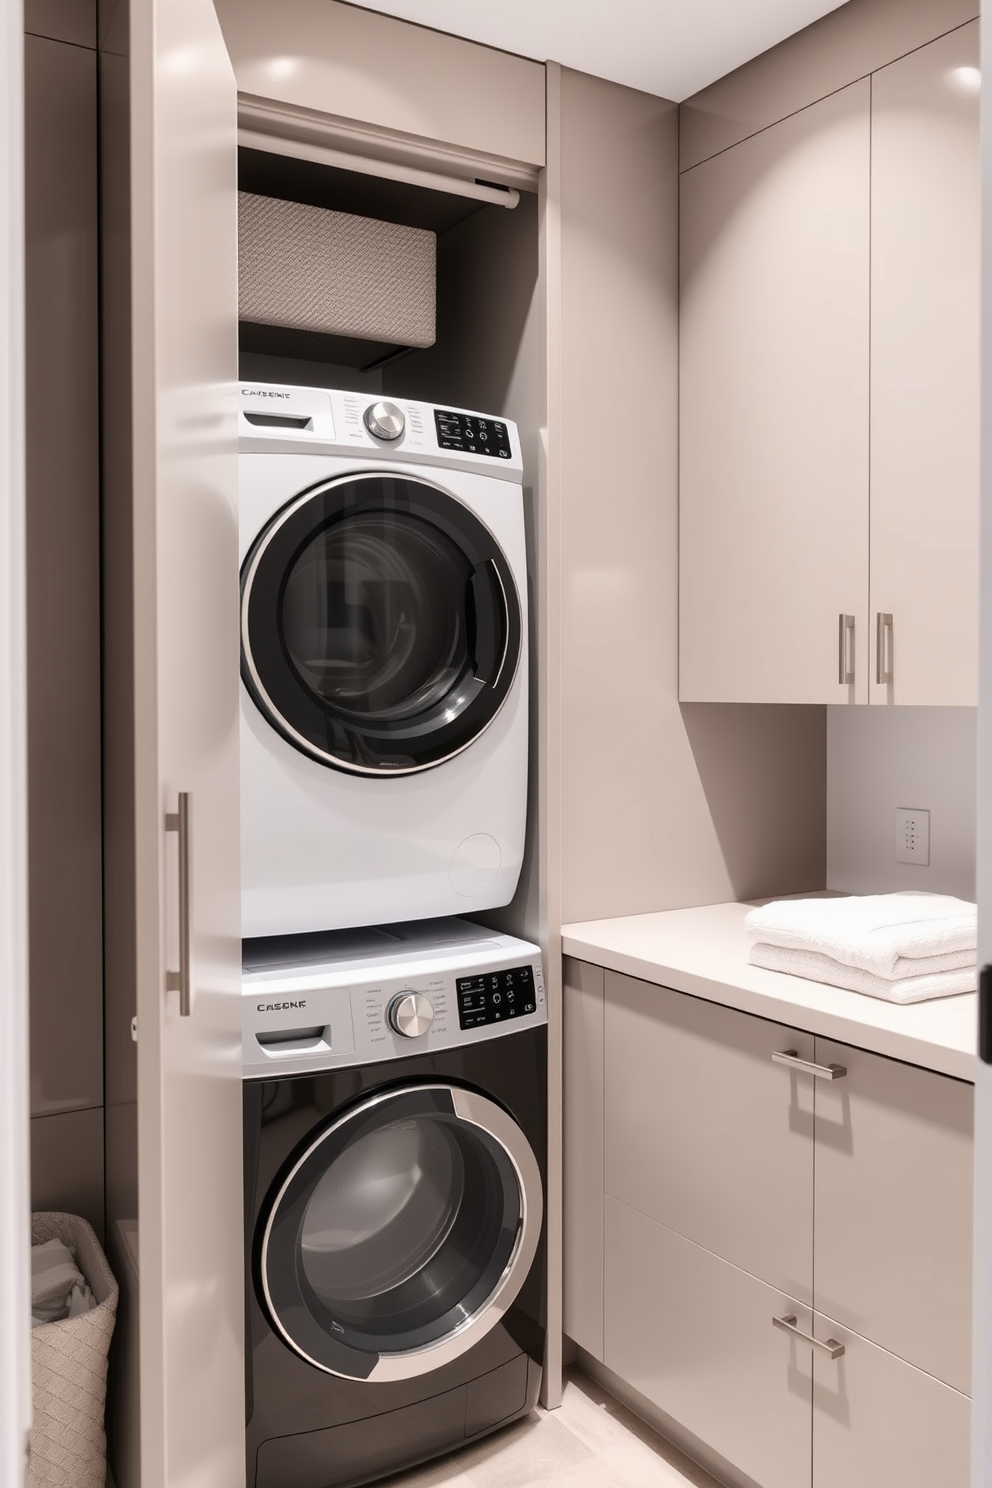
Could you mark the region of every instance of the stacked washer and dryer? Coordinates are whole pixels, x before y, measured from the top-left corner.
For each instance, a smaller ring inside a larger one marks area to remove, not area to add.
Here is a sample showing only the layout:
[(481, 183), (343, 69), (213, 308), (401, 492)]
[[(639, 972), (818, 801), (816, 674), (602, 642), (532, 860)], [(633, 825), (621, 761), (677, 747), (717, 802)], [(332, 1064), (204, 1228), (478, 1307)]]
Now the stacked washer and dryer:
[(420, 403), (372, 401), (356, 393), (250, 383), (241, 388), (242, 847), (248, 1488), (352, 1488), (451, 1450), (534, 1408), (544, 1349), (544, 1189), (546, 1173), (547, 1018), (539, 947), (461, 918), (511, 901), (524, 851), (527, 780), (527, 588), (521, 458), (516, 428), (507, 420)]

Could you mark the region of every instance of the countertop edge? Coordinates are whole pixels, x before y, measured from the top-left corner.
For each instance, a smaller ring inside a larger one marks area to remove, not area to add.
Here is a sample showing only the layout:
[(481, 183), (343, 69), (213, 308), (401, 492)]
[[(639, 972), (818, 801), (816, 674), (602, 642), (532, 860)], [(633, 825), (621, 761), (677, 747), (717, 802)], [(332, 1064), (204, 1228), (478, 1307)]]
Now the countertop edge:
[(905, 1062), (975, 1084), (977, 1055), (938, 1044), (916, 1034), (860, 1023), (847, 1015), (812, 1009), (788, 999), (723, 981), (599, 943), (574, 934), (562, 928), (562, 954), (690, 995)]

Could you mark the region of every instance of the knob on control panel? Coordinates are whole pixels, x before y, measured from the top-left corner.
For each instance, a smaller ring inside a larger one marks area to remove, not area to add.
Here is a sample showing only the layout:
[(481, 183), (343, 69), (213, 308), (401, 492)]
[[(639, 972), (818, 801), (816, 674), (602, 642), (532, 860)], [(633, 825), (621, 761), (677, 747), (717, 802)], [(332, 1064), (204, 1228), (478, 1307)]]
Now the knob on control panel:
[(402, 436), (406, 422), (404, 412), (396, 405), (387, 401), (377, 401), (366, 409), (363, 415), (365, 426), (372, 435), (384, 441), (394, 441)]
[(398, 993), (391, 1001), (388, 1007), (386, 1017), (389, 1027), (396, 1033), (407, 1038), (417, 1038), (427, 1033), (433, 1022), (434, 1010), (432, 1003), (424, 994), (414, 991)]

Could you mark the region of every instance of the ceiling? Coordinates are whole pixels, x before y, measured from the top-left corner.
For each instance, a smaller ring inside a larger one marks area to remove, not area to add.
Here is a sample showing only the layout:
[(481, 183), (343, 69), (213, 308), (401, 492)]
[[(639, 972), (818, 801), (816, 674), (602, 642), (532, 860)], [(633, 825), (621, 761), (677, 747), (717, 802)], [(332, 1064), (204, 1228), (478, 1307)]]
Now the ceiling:
[(362, 6), (542, 61), (549, 60), (677, 101), (685, 98), (835, 8), (842, 0), (359, 0)]

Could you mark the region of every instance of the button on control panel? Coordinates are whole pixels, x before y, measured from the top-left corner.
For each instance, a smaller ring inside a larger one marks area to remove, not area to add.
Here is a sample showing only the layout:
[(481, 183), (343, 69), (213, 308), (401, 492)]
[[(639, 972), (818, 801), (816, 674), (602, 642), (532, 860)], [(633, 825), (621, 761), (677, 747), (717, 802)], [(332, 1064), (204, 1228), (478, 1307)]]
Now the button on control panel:
[(529, 964), (513, 968), (458, 978), (456, 982), (460, 1029), (465, 1030), (535, 1013), (536, 997), (533, 968)]
[(435, 409), (434, 415), (439, 448), (507, 459), (512, 458), (507, 425), (502, 421), (463, 414), (453, 411)]

